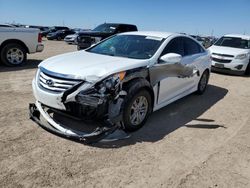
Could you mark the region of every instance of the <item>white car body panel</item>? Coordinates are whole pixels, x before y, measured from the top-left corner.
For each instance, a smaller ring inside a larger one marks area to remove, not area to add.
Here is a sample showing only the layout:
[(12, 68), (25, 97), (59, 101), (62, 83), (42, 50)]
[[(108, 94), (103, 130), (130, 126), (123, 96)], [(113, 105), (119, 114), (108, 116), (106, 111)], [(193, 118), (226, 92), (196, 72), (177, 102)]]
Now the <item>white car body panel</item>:
[(39, 29), (24, 28), (10, 27), (0, 27), (0, 45), (1, 47), (2, 43), (8, 40), (15, 39), (20, 41), (24, 43), (28, 49), (28, 53), (42, 52), (40, 51), (42, 51), (44, 47), (43, 44), (38, 42), (38, 35), (40, 31)]

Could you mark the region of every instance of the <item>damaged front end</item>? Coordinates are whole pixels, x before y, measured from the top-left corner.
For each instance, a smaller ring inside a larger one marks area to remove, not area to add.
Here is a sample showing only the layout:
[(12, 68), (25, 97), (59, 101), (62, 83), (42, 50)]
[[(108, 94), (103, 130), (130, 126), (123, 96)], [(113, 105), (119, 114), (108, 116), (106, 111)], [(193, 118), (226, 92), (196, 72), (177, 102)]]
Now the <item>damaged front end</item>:
[[(120, 131), (123, 129), (122, 125), (122, 107), (124, 99), (126, 92), (122, 88), (122, 81), (125, 76), (125, 72), (120, 72), (122, 73), (115, 74), (94, 84), (89, 88), (81, 91), (81, 87), (85, 82), (81, 82), (75, 85), (63, 92), (61, 99), (61, 103), (64, 105), (66, 110), (60, 110), (49, 107), (45, 105), (38, 101), (34, 104), (29, 105), (30, 114), (30, 118), (39, 125), (39, 126), (48, 131), (59, 136), (64, 137), (81, 142), (88, 144), (97, 142), (101, 141), (108, 141), (127, 138), (128, 136), (124, 131)], [(53, 113), (60, 113), (67, 116), (83, 120), (88, 119), (100, 120), (103, 122), (103, 126), (97, 127), (93, 132), (89, 133), (82, 131), (74, 130), (68, 126), (63, 125), (57, 122), (52, 116)]]

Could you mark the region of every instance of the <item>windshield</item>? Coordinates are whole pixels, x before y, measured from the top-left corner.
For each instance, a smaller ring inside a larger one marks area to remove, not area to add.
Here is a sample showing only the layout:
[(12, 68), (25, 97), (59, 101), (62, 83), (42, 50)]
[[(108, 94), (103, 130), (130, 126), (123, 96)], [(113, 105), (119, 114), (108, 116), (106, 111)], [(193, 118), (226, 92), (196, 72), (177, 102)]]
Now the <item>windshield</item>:
[(163, 38), (158, 37), (154, 37), (135, 35), (117, 35), (113, 37), (106, 40), (87, 50), (89, 52), (113, 56), (124, 57), (136, 59), (148, 59), (152, 57), (160, 46), (163, 41)]
[(223, 37), (219, 39), (214, 45), (219, 46), (231, 47), (236, 48), (246, 49), (250, 49), (250, 40), (246, 40), (241, 38), (231, 37)]
[(95, 31), (109, 33), (113, 33), (116, 29), (118, 26), (117, 24), (103, 24), (98, 26), (94, 29), (92, 30)]

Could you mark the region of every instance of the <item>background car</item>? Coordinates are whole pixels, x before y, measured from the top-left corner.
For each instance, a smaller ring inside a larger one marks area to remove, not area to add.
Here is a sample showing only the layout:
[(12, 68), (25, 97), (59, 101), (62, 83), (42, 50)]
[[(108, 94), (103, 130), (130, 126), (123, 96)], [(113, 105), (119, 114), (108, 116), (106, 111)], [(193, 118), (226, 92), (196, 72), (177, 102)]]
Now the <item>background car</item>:
[(221, 72), (230, 73), (241, 75), (246, 74), (250, 74), (250, 36), (244, 35), (234, 34), (230, 34), (232, 35), (226, 35), (222, 37), (213, 45), (209, 48), (210, 53), (211, 51), (212, 59), (212, 70), (215, 71)]
[(196, 35), (189, 35), (194, 38), (202, 45), (206, 48), (210, 47), (213, 43), (213, 42), (212, 38), (208, 37), (203, 37)]
[(15, 27), (15, 26), (8, 24), (0, 24), (0, 27)]
[(46, 37), (47, 35), (47, 34), (58, 31), (59, 30), (69, 30), (69, 28), (64, 26), (53, 26), (55, 27), (51, 27), (47, 30), (41, 32), (42, 37)]
[(65, 42), (69, 44), (77, 44), (77, 38), (81, 32), (85, 32), (90, 30), (82, 29), (72, 29), (76, 32), (73, 34), (67, 35), (64, 39)]
[(125, 24), (109, 23), (105, 23), (98, 26), (94, 29), (92, 31), (80, 33), (78, 37), (77, 38), (77, 49), (79, 50), (87, 48), (96, 43), (100, 41), (117, 33), (127, 32), (132, 31), (137, 31), (137, 26), (129, 24)]
[(75, 34), (75, 31), (73, 30), (57, 30), (59, 31), (48, 33), (47, 35), (47, 39), (50, 40), (60, 40), (64, 39), (67, 35)]

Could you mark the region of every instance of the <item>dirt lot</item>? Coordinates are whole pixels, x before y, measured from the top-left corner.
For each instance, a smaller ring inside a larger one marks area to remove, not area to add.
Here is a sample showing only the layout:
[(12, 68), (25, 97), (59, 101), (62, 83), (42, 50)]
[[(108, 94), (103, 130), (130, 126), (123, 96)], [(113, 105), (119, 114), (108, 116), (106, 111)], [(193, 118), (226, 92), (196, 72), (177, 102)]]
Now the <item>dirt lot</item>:
[(106, 144), (100, 144), (92, 146), (88, 146), (70, 141), (53, 135), (36, 126), (28, 117), (28, 104), (34, 101), (31, 86), (31, 81), (36, 71), (38, 63), (44, 59), (54, 55), (77, 50), (75, 46), (64, 44), (65, 42), (45, 41), (45, 52), (29, 55), (29, 61), (25, 66), (17, 68), (8, 68), (0, 65), (0, 175), (0, 187), (128, 187), (233, 187), (250, 187), (250, 77), (231, 76), (212, 73), (209, 86), (207, 92), (202, 96), (191, 95), (154, 113), (144, 128), (135, 133), (127, 140)]

